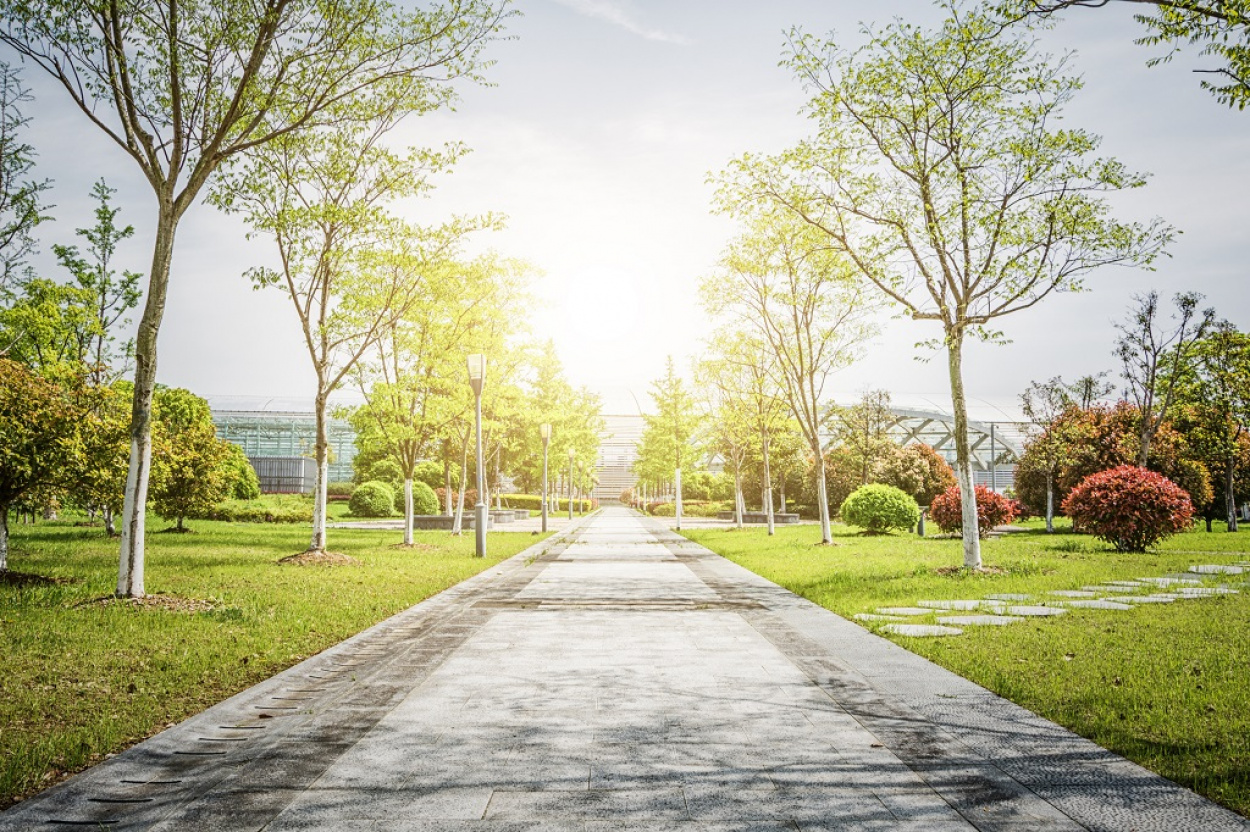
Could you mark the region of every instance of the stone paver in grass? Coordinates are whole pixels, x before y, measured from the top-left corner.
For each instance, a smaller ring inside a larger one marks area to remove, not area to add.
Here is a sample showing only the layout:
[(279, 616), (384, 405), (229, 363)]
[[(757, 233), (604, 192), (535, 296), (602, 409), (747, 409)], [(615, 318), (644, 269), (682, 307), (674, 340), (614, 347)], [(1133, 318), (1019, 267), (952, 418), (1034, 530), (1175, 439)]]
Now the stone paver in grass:
[(932, 610), (974, 610), (982, 608), (990, 608), (994, 609), (1004, 607), (1003, 603), (998, 601), (978, 599), (957, 599), (955, 600), (923, 600), (917, 601), (917, 605)]
[(1072, 598), (1096, 598), (1100, 591), (1078, 590), (1052, 590), (1047, 594), (1059, 597)]
[[(0, 814), (0, 832), (72, 827), (215, 832), (452, 832), (609, 832), (778, 832), (1061, 832), (1085, 830), (1250, 831), (1245, 820), (670, 532), (662, 524), (625, 509), (609, 508), (548, 540)], [(881, 629), (908, 635), (960, 635), (961, 628), (887, 621)], [(973, 602), (973, 609), (1001, 610), (1003, 602)]]
[(1151, 595), (1109, 596), (1103, 599), (1109, 601), (1118, 603), (1137, 604), (1172, 603), (1181, 596), (1163, 595), (1153, 594)]
[(927, 615), (934, 612), (932, 608), (903, 606), (904, 607), (885, 607), (877, 608), (876, 612), (881, 614), (899, 616), (914, 616)]
[(1074, 599), (1056, 602), (1068, 607), (1087, 609), (1114, 610), (1131, 610), (1133, 605), (1125, 603), (1098, 599)]
[(865, 621), (893, 621), (897, 622), (905, 620), (899, 616), (884, 614), (862, 613), (858, 613), (853, 615), (853, 619)]
[(1236, 565), (1204, 564), (1190, 566), (1188, 571), (1198, 574), (1244, 574), (1247, 570), (1246, 566)]
[(1158, 586), (1167, 587), (1189, 585), (1201, 585), (1201, 580), (1192, 576), (1178, 575), (1170, 575), (1161, 577), (1146, 577), (1138, 580)]
[(956, 627), (940, 625), (910, 624), (888, 624), (881, 627), (883, 631), (897, 635), (916, 637), (934, 637), (962, 635), (963, 631)]
[(1065, 614), (1066, 610), (1060, 607), (1033, 605), (1018, 605), (1014, 606), (1008, 606), (1005, 611), (1008, 615), (1030, 617), (1051, 617)]
[(988, 599), (1002, 601), (1027, 601), (1032, 600), (1033, 596), (1028, 594), (1014, 593), (995, 593), (987, 596)]
[(1226, 594), (1238, 594), (1238, 590), (1227, 587), (1179, 587), (1176, 591), (1183, 596), (1194, 597), (1202, 597)]
[(940, 624), (951, 626), (982, 626), (986, 625), (999, 626), (1024, 621), (1023, 617), (1000, 615), (962, 615), (960, 616), (943, 616), (936, 619)]

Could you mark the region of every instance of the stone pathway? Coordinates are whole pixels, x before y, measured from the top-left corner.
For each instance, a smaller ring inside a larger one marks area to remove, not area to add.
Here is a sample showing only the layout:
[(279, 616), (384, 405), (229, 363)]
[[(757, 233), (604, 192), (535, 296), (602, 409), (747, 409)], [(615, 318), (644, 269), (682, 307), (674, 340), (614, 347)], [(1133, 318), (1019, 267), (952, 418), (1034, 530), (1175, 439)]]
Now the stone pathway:
[[(1145, 577), (1130, 581), (1116, 580), (1075, 590), (1054, 590), (1043, 596), (1020, 594), (993, 594), (984, 599), (920, 600), (912, 607), (882, 607), (871, 613), (857, 613), (854, 619), (879, 625), (880, 630), (891, 634), (918, 637), (962, 636), (964, 626), (1004, 625), (1035, 617), (1052, 617), (1064, 614), (1067, 608), (1126, 611), (1140, 604), (1167, 604), (1175, 601), (1238, 593), (1242, 590), (1228, 585), (1204, 586), (1202, 578), (1237, 576), (1250, 572), (1250, 562), (1239, 562), (1235, 565), (1200, 564), (1189, 567), (1188, 572), (1158, 577)], [(913, 619), (934, 616), (933, 622), (919, 623)], [(973, 613), (964, 615), (937, 615), (954, 611)], [(1241, 586), (1250, 585), (1250, 580), (1242, 579)]]
[(1250, 831), (1248, 822), (846, 621), (624, 509), (608, 509), (540, 548), (519, 555), (0, 815), (3, 831), (65, 828), (292, 832), (296, 830), (485, 832), (642, 830), (704, 832), (875, 830), (906, 832)]

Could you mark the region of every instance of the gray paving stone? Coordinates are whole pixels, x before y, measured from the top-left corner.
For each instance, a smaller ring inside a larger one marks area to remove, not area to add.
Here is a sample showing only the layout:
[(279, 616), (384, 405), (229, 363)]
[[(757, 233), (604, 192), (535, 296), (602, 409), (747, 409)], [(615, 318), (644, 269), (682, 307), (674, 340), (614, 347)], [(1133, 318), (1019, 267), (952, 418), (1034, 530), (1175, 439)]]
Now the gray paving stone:
[[(47, 828), (47, 820), (115, 821), (118, 829), (295, 832), (635, 832), (1015, 832), (1052, 830), (1248, 832), (1246, 821), (717, 556), (632, 512), (610, 508), (547, 541), (1, 814), (2, 831)], [(1010, 597), (965, 602), (977, 615), (1035, 609), (1063, 613), (1056, 605), (1009, 605)], [(958, 628), (882, 620), (885, 629), (959, 634)], [(944, 606), (879, 609), (880, 616), (932, 615)], [(224, 755), (179, 754), (215, 745), (200, 738), (231, 740)], [(99, 795), (153, 799), (143, 804), (92, 804)], [(299, 697), (291, 711), (273, 706)]]
[(896, 622), (904, 620), (902, 617), (895, 615), (867, 613), (855, 613), (853, 619), (864, 621), (892, 621)]
[(1062, 604), (1067, 607), (1085, 609), (1114, 610), (1128, 610), (1133, 608), (1131, 604), (1099, 599), (1077, 599), (1057, 602)]
[(886, 632), (898, 635), (917, 637), (932, 637), (962, 635), (962, 630), (955, 627), (939, 625), (893, 624), (886, 624), (881, 629)]
[(933, 610), (973, 610), (986, 607), (1001, 606), (1000, 602), (977, 599), (965, 599), (961, 600), (921, 600), (917, 602), (917, 606)]
[(1079, 590), (1051, 590), (1048, 594), (1053, 596), (1069, 598), (1097, 598), (1099, 591)]
[(959, 616), (944, 616), (937, 619), (940, 624), (950, 626), (984, 626), (1005, 625), (1025, 620), (1021, 617), (998, 615), (963, 615)]
[(1234, 565), (1203, 564), (1198, 565), (1191, 565), (1188, 571), (1199, 574), (1244, 574), (1247, 570), (1246, 566)]
[(1142, 604), (1171, 603), (1178, 599), (1176, 596), (1167, 596), (1153, 594), (1149, 595), (1107, 596), (1104, 600), (1121, 603), (1134, 604)]
[(1008, 615), (1030, 617), (1051, 617), (1065, 614), (1066, 610), (1060, 607), (1031, 605), (1008, 606), (1005, 611)]
[(1028, 594), (1014, 593), (997, 593), (988, 595), (987, 598), (992, 600), (1009, 601), (1027, 601), (1032, 600), (1033, 596)]

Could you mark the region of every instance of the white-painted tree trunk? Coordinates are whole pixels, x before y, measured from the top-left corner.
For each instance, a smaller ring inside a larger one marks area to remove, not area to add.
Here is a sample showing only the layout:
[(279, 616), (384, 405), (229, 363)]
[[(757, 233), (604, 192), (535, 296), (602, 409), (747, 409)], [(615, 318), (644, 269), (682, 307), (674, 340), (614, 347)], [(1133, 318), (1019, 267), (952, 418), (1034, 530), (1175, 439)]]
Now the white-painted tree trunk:
[(766, 514), (767, 534), (772, 537), (775, 533), (775, 528), (770, 461), (770, 442), (768, 433), (765, 429), (762, 439), (762, 457), (764, 473), (763, 507)]
[(681, 467), (675, 468), (675, 517), (677, 530), (681, 530), (682, 510), (682, 486)]
[(8, 525), (9, 505), (0, 505), (0, 571), (7, 571), (8, 567), (7, 563), (7, 559), (9, 547), (9, 532)]
[(947, 335), (948, 362), (954, 414), (956, 450), (956, 471), (961, 493), (962, 534), (965, 568), (978, 569), (982, 567), (977, 509), (968, 432), (967, 406), (962, 375), (962, 330)]
[(319, 389), (314, 403), (315, 409), (315, 431), (314, 456), (317, 471), (314, 489), (313, 527), (308, 551), (322, 552), (326, 549), (328, 465), (329, 450), (327, 420), (328, 393), (325, 389), (325, 385), (321, 380), (321, 370), (319, 369)]
[(1048, 470), (1046, 480), (1046, 530), (1049, 534), (1054, 532), (1054, 525), (1053, 521), (1054, 515), (1054, 500), (1053, 471)]
[[(151, 449), (150, 434), (142, 445), (132, 435), (130, 465), (128, 471), (124, 500), (117, 596), (140, 598), (145, 596), (144, 581), (144, 548), (146, 504)], [(151, 429), (149, 423), (144, 429)]]
[(741, 480), (739, 472), (735, 471), (734, 481), (735, 485), (735, 526), (739, 529), (743, 528), (744, 500), (741, 485)]
[(449, 517), (453, 516), (454, 512), (453, 504), (454, 498), (454, 494), (450, 472), (450, 463), (444, 460), (444, 496), (445, 514)]
[(414, 506), (413, 505), (413, 481), (411, 477), (404, 479), (404, 511), (405, 515), (404, 536), (404, 545), (413, 545)]
[(452, 529), (452, 533), (458, 535), (463, 532), (463, 524), (464, 508), (467, 484), (467, 468), (468, 438), (462, 444), (462, 462), (460, 468), (460, 486), (458, 490), (458, 494)]
[(814, 449), (817, 461), (817, 486), (818, 512), (820, 521), (822, 544), (832, 544), (831, 523), (827, 495), (827, 485), (825, 468), (821, 451), (817, 445)]

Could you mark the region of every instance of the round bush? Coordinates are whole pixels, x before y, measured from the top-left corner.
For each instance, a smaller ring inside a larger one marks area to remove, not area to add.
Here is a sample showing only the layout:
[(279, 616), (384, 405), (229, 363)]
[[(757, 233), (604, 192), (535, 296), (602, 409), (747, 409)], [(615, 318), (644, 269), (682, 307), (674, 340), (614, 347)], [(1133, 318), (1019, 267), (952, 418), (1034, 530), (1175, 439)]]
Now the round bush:
[[(1012, 501), (984, 486), (977, 485), (974, 490), (977, 506), (978, 525), (979, 537), (985, 537), (995, 526), (1012, 523), (1016, 517)], [(942, 531), (949, 533), (962, 531), (961, 491), (955, 485), (933, 499), (930, 509), (930, 517)]]
[(1080, 482), (1069, 494), (1062, 504), (1062, 510), (1080, 528), (1110, 543), (1119, 551), (1140, 552), (1167, 537), (1187, 529), (1193, 523), (1194, 511), (1189, 494), (1166, 477), (1144, 468), (1124, 465), (1090, 475)]
[(883, 533), (893, 529), (910, 529), (918, 523), (920, 515), (919, 507), (915, 499), (900, 489), (890, 485), (877, 483), (860, 486), (842, 502), (839, 513), (844, 522), (860, 527), (871, 533)]
[(368, 481), (357, 487), (352, 493), (349, 504), (350, 511), (354, 516), (369, 517), (386, 517), (391, 515), (395, 499), (394, 491), (387, 483), (379, 481)]
[[(414, 515), (433, 515), (439, 513), (439, 502), (434, 490), (424, 482), (414, 479), (412, 486)], [(404, 511), (404, 494), (401, 486), (395, 493), (395, 508), (401, 515)]]

